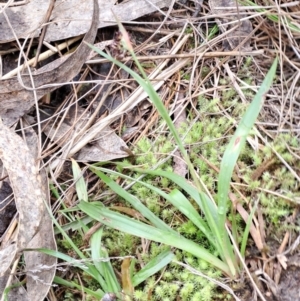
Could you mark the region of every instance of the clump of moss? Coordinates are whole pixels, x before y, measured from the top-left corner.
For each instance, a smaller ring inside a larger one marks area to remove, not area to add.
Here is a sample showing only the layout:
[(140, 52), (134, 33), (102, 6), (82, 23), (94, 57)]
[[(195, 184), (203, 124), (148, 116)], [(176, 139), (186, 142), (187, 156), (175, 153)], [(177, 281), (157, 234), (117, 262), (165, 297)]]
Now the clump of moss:
[(125, 256), (133, 254), (135, 254), (137, 246), (140, 244), (140, 240), (136, 237), (123, 232), (111, 229), (105, 229), (102, 240), (104, 245), (106, 248), (110, 256)]
[[(213, 299), (216, 287), (213, 283), (199, 276), (194, 274), (175, 263), (171, 263), (166, 270), (161, 272), (161, 274), (154, 277), (149, 278), (143, 288), (135, 290), (134, 300), (146, 300), (146, 296), (150, 300), (165, 300), (176, 301), (180, 295), (181, 300), (198, 300), (209, 301)], [(210, 277), (219, 277), (220, 273), (211, 269), (207, 263), (201, 260), (192, 257), (188, 254), (180, 251), (176, 251), (176, 259), (183, 259), (183, 257), (197, 269), (210, 275)], [(157, 279), (161, 279), (158, 282)], [(151, 244), (152, 249), (153, 244)]]

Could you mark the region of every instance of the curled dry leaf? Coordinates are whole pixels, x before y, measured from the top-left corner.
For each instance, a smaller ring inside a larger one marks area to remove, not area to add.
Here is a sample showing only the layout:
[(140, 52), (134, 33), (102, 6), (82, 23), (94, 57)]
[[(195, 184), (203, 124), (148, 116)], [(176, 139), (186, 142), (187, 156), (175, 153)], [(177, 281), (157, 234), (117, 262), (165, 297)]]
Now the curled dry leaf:
[[(29, 149), (23, 140), (11, 130), (5, 126), (0, 121), (0, 157), (9, 176), (10, 183), (13, 190), (16, 205), (19, 215), (19, 224), (16, 242), (5, 246), (0, 252), (0, 285), (2, 294), (8, 279), (9, 268), (11, 264), (16, 258), (18, 253), (25, 248), (42, 248), (56, 249), (51, 218), (46, 209), (46, 205), (50, 199), (47, 193), (47, 182), (45, 182), (46, 176), (41, 179), (36, 162), (32, 154), (37, 154), (37, 152)], [(27, 293), (21, 288), (11, 291), (8, 296), (9, 300), (24, 300), (39, 301), (44, 299), (49, 289), (55, 273), (55, 269), (56, 259), (40, 253), (25, 253), (25, 258), (27, 278)], [(38, 145), (31, 140), (30, 146)], [(32, 133), (30, 137), (34, 139), (36, 134)], [(13, 278), (13, 283), (17, 283), (17, 279)]]
[[(73, 79), (79, 72), (87, 57), (90, 52), (90, 49), (86, 43), (93, 43), (97, 32), (97, 24), (99, 16), (98, 0), (93, 0), (94, 4), (94, 10), (90, 29), (86, 34), (82, 42), (74, 53), (66, 58), (57, 60), (45, 66), (33, 74), (33, 80), (36, 90), (38, 99), (50, 92), (58, 87), (60, 83), (67, 82)], [(27, 112), (34, 104), (34, 100), (31, 80), (29, 75), (22, 75), (21, 79), (23, 83), (20, 83), (18, 78), (14, 78), (0, 81), (0, 115), (5, 125), (11, 125)], [(54, 87), (50, 84), (55, 84), (55, 87)]]
[[(25, 248), (44, 248), (56, 250), (52, 221), (46, 208), (49, 203), (48, 187), (47, 178), (45, 172), (42, 172), (40, 177), (36, 161), (38, 156), (37, 147), (37, 137), (34, 131), (26, 130), (29, 134), (25, 136), (30, 149), (22, 139), (1, 122), (0, 125), (0, 157), (9, 176), (10, 183), (13, 189), (16, 206), (19, 214), (19, 224), (16, 242), (6, 246), (0, 251), (0, 293), (2, 294), (5, 288), (10, 272), (9, 268), (11, 264), (16, 258), (18, 253)], [(48, 292), (55, 274), (56, 258), (37, 252), (25, 252), (24, 257), (26, 266), (27, 284), (27, 293), (22, 287), (9, 291), (8, 300), (24, 300), (39, 301), (44, 299)], [(15, 277), (8, 285), (18, 284), (18, 280)]]
[(45, 197), (41, 188), (41, 180), (39, 176), (39, 172), (34, 159), (30, 153), (28, 148), (22, 139), (8, 128), (0, 121), (0, 157), (8, 174), (13, 191), (16, 205), (19, 215), (19, 232), (16, 244), (18, 250), (26, 248), (31, 240), (40, 228), (40, 224), (44, 213), (44, 203)]
[[(24, 253), (24, 257), (26, 265), (26, 270), (27, 280), (26, 284), (29, 300), (34, 301), (44, 300), (48, 292), (54, 276), (55, 276), (57, 259), (55, 257), (39, 252), (30, 251)], [(32, 249), (37, 248), (44, 248), (53, 250), (57, 250), (54, 234), (53, 224), (50, 216), (47, 210), (44, 210), (44, 214), (42, 218), (42, 223), (39, 230), (32, 240), (28, 243), (28, 248)], [(38, 138), (35, 132), (28, 124), (24, 124), (26, 128), (24, 132), (25, 139), (31, 153), (37, 161), (39, 156), (38, 151)], [(46, 203), (43, 205), (50, 207), (50, 200), (48, 180), (45, 170), (43, 168), (40, 172), (42, 186), (41, 188), (46, 198)]]

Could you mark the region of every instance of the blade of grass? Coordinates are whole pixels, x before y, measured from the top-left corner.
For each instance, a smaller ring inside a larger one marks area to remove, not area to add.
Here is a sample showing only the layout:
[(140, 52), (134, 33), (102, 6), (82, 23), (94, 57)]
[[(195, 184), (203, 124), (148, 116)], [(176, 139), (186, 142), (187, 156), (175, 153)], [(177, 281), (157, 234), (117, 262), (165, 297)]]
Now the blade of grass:
[[(190, 185), (186, 179), (171, 172), (160, 170), (145, 170), (134, 166), (130, 166), (126, 163), (118, 162), (114, 162), (117, 166), (131, 170), (142, 174), (146, 174), (158, 176), (167, 178), (176, 184), (188, 194), (192, 199), (196, 201), (201, 210), (204, 211), (203, 201), (199, 192), (194, 186)], [(212, 202), (210, 198), (206, 197), (205, 201), (210, 208), (211, 211), (214, 211), (214, 216), (215, 220), (218, 216), (217, 215), (216, 205)], [(101, 170), (105, 172), (118, 175), (126, 178), (126, 175), (114, 173), (114, 171), (96, 166), (92, 166), (90, 170)], [(132, 180), (131, 177), (127, 179)]]
[[(194, 169), (189, 159), (187, 152), (175, 127), (169, 115), (167, 110), (164, 105), (159, 96), (153, 87), (151, 83), (143, 72), (142, 73), (145, 77), (144, 79), (131, 69), (128, 67), (104, 52), (90, 44), (88, 44), (94, 51), (98, 53), (102, 56), (118, 66), (130, 74), (139, 84), (149, 96), (149, 97), (162, 117), (166, 123), (172, 134), (189, 169), (196, 186), (201, 192), (202, 188)], [(130, 52), (133, 58), (139, 69), (143, 70), (141, 66), (137, 60), (135, 55), (133, 51)]]
[(72, 167), (73, 177), (76, 182), (75, 184), (77, 195), (79, 199), (79, 200), (88, 201), (88, 197), (86, 184), (82, 175), (82, 172), (78, 164), (75, 160), (71, 158), (72, 163)]
[[(70, 231), (68, 230), (74, 231), (80, 229), (82, 224), (86, 225), (90, 223), (92, 220), (92, 218), (86, 216), (82, 218), (79, 218), (75, 221), (73, 221), (62, 226), (62, 229), (65, 231)], [(59, 234), (60, 232), (56, 227), (54, 231), (55, 234)]]
[[(196, 203), (201, 203), (204, 212), (206, 212), (206, 216), (209, 226), (208, 226), (188, 200), (179, 190), (173, 190), (169, 195), (162, 191), (162, 190), (142, 181), (136, 181), (140, 184), (150, 189), (160, 195), (167, 200), (172, 204), (198, 227), (217, 250), (219, 254), (223, 260), (223, 247), (220, 243), (221, 237), (217, 221), (217, 213), (215, 205), (211, 203), (210, 199), (203, 193), (199, 194), (197, 190), (191, 186), (192, 194), (198, 200), (202, 199), (203, 200)], [(159, 176), (166, 176), (173, 179), (177, 183), (182, 183), (182, 190), (191, 191), (188, 189), (188, 185), (185, 179), (171, 173), (158, 170), (159, 171), (149, 171), (150, 174), (155, 174)], [(99, 171), (102, 170), (108, 173), (122, 177), (126, 179), (135, 180), (127, 176), (117, 172), (107, 169), (98, 167), (90, 169), (102, 178), (103, 174)], [(116, 192), (118, 190), (113, 190)], [(146, 174), (148, 171), (145, 171)], [(116, 183), (113, 185), (117, 185)], [(121, 187), (118, 188), (122, 189)]]
[[(79, 249), (72, 240), (62, 228), (58, 222), (53, 216), (51, 211), (47, 209), (49, 213), (52, 218), (54, 224), (64, 238), (69, 244), (74, 251), (82, 260), (86, 261), (87, 259), (85, 256)], [(88, 263), (84, 263), (88, 268), (86, 272), (100, 283), (101, 287), (105, 287), (105, 281), (102, 276), (98, 273), (97, 269), (92, 265)], [(65, 255), (61, 253), (56, 251), (44, 249), (39, 249), (40, 251), (45, 253), (46, 254), (57, 257), (62, 259), (60, 254)]]
[[(168, 178), (170, 179), (190, 195), (197, 203), (203, 212), (206, 212), (206, 216), (209, 228), (206, 223), (191, 204), (182, 193), (177, 190), (175, 190), (173, 195), (164, 193), (162, 190), (142, 181), (136, 181), (154, 191), (166, 199), (191, 220), (204, 234), (208, 239), (217, 249), (221, 257), (223, 253), (223, 246), (220, 244), (221, 238), (217, 220), (218, 216), (215, 204), (212, 203), (210, 199), (206, 194), (202, 193), (199, 194), (196, 189), (187, 183), (186, 179), (169, 172), (158, 170), (154, 171), (137, 169), (133, 167), (132, 170)], [(114, 175), (117, 175), (126, 179), (135, 180), (123, 174), (107, 169), (99, 167), (91, 168), (96, 174), (96, 170), (101, 170)], [(118, 162), (117, 165), (121, 165)]]
[(233, 253), (227, 251), (232, 247), (226, 231), (225, 224), (227, 211), (229, 206), (228, 195), (230, 187), (230, 183), (234, 167), (242, 148), (244, 147), (247, 137), (257, 118), (263, 103), (264, 96), (269, 90), (275, 75), (277, 66), (277, 58), (272, 65), (253, 100), (242, 118), (237, 128), (226, 149), (223, 157), (221, 163), (220, 171), (218, 179), (218, 191), (217, 198), (218, 202), (219, 228), (221, 235), (221, 243), (224, 247), (224, 253), (226, 257), (226, 260), (231, 268), (230, 262), (236, 262), (233, 256)]
[[(136, 180), (136, 182), (150, 189), (158, 194), (167, 200), (172, 204), (193, 222), (208, 238), (215, 246), (215, 241), (212, 237), (212, 233), (211, 232), (204, 221), (195, 209), (184, 195), (179, 191), (175, 190), (169, 194), (166, 193), (160, 189), (152, 185), (142, 181)], [(102, 176), (104, 175), (100, 170), (104, 170), (111, 174), (117, 175), (126, 179), (135, 180), (127, 176), (112, 170), (97, 168), (98, 169), (90, 168), (96, 174), (103, 180), (108, 180)], [(116, 183), (113, 185), (120, 190), (125, 190)], [(157, 225), (156, 223), (157, 219), (161, 220), (155, 216), (155, 220), (154, 220), (153, 224)], [(137, 207), (136, 210), (140, 210)], [(167, 226), (169, 230), (169, 228), (171, 227)], [(127, 194), (129, 193), (125, 191)], [(117, 188), (115, 191), (116, 192)]]
[(97, 292), (95, 292), (93, 291), (84, 287), (83, 287), (72, 281), (68, 281), (58, 276), (55, 276), (53, 282), (60, 285), (74, 289), (75, 288), (79, 290), (79, 291), (83, 290), (83, 291), (91, 296), (95, 297), (95, 298), (99, 299), (103, 297), (105, 293), (101, 290), (99, 288)]
[(156, 273), (170, 263), (174, 257), (174, 254), (169, 250), (165, 250), (157, 256), (148, 262), (149, 263), (133, 276), (132, 281), (133, 286), (137, 286), (138, 285)]
[(188, 252), (199, 258), (201, 258), (221, 270), (227, 275), (232, 276), (227, 264), (223, 262), (204, 248), (200, 246), (192, 241), (185, 238), (176, 233), (160, 229), (154, 227), (132, 219), (110, 210), (96, 203), (79, 202), (78, 206), (81, 210), (98, 221), (108, 226), (126, 233), (172, 246)]
[(245, 256), (246, 245), (248, 240), (248, 237), (250, 232), (250, 228), (253, 218), (255, 211), (256, 211), (258, 202), (257, 201), (251, 211), (247, 221), (245, 230), (244, 231), (241, 245), (240, 252), (243, 257)]
[(53, 256), (60, 259), (66, 261), (64, 262), (68, 262), (69, 265), (75, 266), (79, 268), (85, 272), (93, 278), (98, 281), (101, 287), (104, 288), (106, 287), (105, 281), (94, 266), (87, 261), (89, 260), (85, 258), (80, 261), (58, 251), (51, 250), (49, 249), (40, 248), (38, 249), (25, 249), (25, 251), (34, 251), (41, 252), (48, 255)]
[[(117, 293), (121, 291), (121, 288), (115, 274), (110, 262), (108, 255), (104, 248), (102, 247), (102, 243), (103, 227), (102, 227), (92, 235), (91, 240), (91, 253), (93, 262), (96, 268), (106, 281), (106, 285), (107, 285), (105, 289), (103, 288), (106, 292), (112, 292)], [(108, 259), (106, 260), (103, 259)]]
[(176, 233), (173, 229), (166, 224), (152, 212), (144, 205), (143, 206), (142, 202), (135, 197), (133, 196), (120, 186), (108, 177), (102, 172), (93, 168), (90, 169), (101, 178), (103, 182), (107, 184), (112, 190), (127, 201), (139, 212), (154, 225), (163, 230)]
[(218, 193), (217, 197), (218, 201), (218, 213), (220, 218), (219, 222), (220, 226), (224, 226), (226, 217), (226, 211), (228, 207), (228, 196), (230, 185), (231, 178), (233, 171), (235, 165), (242, 148), (244, 147), (247, 137), (257, 118), (263, 103), (264, 96), (268, 91), (271, 85), (276, 72), (277, 64), (277, 58), (273, 63), (271, 68), (267, 74), (261, 86), (243, 117), (237, 128), (226, 149), (223, 157), (221, 163), (220, 171), (218, 179)]

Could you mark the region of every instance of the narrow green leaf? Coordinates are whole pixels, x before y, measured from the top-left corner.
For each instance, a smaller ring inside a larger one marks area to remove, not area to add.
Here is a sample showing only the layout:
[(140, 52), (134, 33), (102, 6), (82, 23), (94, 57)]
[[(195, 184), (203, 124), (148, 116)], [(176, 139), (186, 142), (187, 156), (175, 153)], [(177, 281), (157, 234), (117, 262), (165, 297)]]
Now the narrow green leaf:
[(257, 208), (257, 203), (255, 203), (254, 207), (252, 209), (247, 221), (245, 230), (244, 231), (242, 239), (241, 248), (240, 252), (243, 257), (245, 256), (245, 252), (248, 239), (248, 236), (250, 231), (251, 223), (252, 223), (254, 214)]
[(202, 247), (192, 241), (172, 232), (156, 228), (138, 221), (131, 219), (116, 212), (114, 212), (102, 206), (98, 206), (94, 203), (81, 202), (77, 205), (81, 210), (92, 217), (96, 220), (108, 226), (126, 233), (172, 246), (188, 252), (199, 258), (201, 258), (221, 270), (226, 274), (232, 276), (228, 266), (218, 258)]
[[(198, 179), (195, 171), (190, 161), (189, 157), (181, 139), (176, 129), (170, 116), (161, 99), (153, 87), (153, 86), (148, 78), (144, 79), (140, 76), (134, 71), (104, 52), (89, 44), (88, 44), (93, 50), (101, 55), (127, 72), (135, 79), (148, 95), (151, 100), (160, 114), (160, 115), (164, 120), (173, 136), (186, 163), (187, 164), (195, 184), (200, 192), (202, 189), (201, 184)], [(140, 69), (142, 68), (135, 55), (134, 52), (131, 52), (135, 62)]]
[(170, 196), (164, 197), (171, 203), (182, 213), (199, 228), (211, 243), (216, 247), (216, 245), (215, 236), (214, 238), (210, 229), (209, 229), (207, 225), (195, 209), (188, 200), (178, 189), (173, 189), (169, 195)]
[(174, 257), (174, 254), (169, 250), (165, 250), (157, 256), (148, 262), (148, 264), (135, 274), (132, 280), (133, 287), (138, 285), (159, 271), (171, 262)]
[(81, 269), (88, 274), (97, 281), (98, 281), (101, 286), (102, 287), (106, 287), (105, 282), (101, 275), (99, 274), (97, 270), (93, 265), (89, 263), (87, 259), (85, 260), (81, 260), (75, 259), (61, 252), (43, 248), (39, 248), (37, 249), (26, 249), (23, 251), (34, 251), (43, 253), (60, 259), (65, 261), (66, 262), (70, 265), (77, 267)]
[(103, 297), (105, 293), (103, 291), (99, 289), (95, 292), (72, 281), (68, 281), (58, 276), (55, 276), (53, 282), (57, 284), (65, 286), (73, 289), (75, 288), (79, 290), (79, 291), (83, 290), (83, 291), (91, 296), (95, 297), (95, 298), (99, 299)]
[(235, 133), (225, 151), (221, 164), (220, 172), (218, 180), (218, 211), (221, 216), (220, 225), (225, 225), (225, 217), (226, 211), (228, 207), (227, 202), (228, 198), (228, 194), (230, 186), (230, 182), (233, 171), (235, 165), (241, 150), (245, 143), (247, 137), (257, 118), (263, 103), (264, 96), (268, 91), (271, 85), (276, 72), (277, 64), (277, 58), (273, 64), (262, 84), (260, 88), (243, 117), (240, 123), (237, 128)]
[(112, 180), (99, 170), (95, 168), (91, 168), (92, 171), (100, 177), (103, 181), (105, 183), (116, 193), (127, 201), (139, 212), (147, 219), (153, 224), (154, 224), (159, 228), (167, 231), (174, 232), (174, 230), (167, 225), (144, 205), (143, 206), (142, 202), (132, 195)]
[(272, 65), (263, 82), (261, 86), (243, 117), (240, 122), (233, 137), (231, 138), (230, 142), (225, 151), (221, 164), (220, 172), (218, 180), (218, 212), (221, 217), (220, 221), (220, 226), (225, 224), (226, 213), (228, 206), (228, 196), (230, 185), (231, 178), (233, 171), (235, 165), (241, 150), (245, 144), (247, 137), (257, 118), (261, 108), (262, 107), (265, 94), (267, 93), (271, 85), (276, 72), (277, 64), (277, 58)]
[(112, 292), (117, 293), (121, 291), (121, 288), (115, 274), (110, 262), (108, 255), (104, 248), (102, 247), (102, 243), (103, 227), (102, 227), (92, 235), (91, 240), (91, 252), (92, 258), (94, 265), (99, 272), (105, 280), (105, 287), (103, 287), (103, 290), (107, 292)]
[[(194, 186), (190, 185), (186, 179), (182, 177), (171, 172), (164, 171), (160, 170), (144, 170), (140, 168), (138, 168), (134, 166), (128, 166), (128, 164), (125, 164), (121, 162), (116, 162), (116, 165), (124, 168), (138, 172), (142, 174), (146, 174), (159, 176), (164, 177), (169, 179), (176, 184), (186, 192), (192, 199), (196, 201), (202, 212), (203, 211), (204, 213), (204, 209), (202, 197), (203, 195), (199, 193), (199, 191)], [(217, 214), (216, 205), (211, 201), (209, 197), (208, 196), (205, 200), (205, 201), (210, 208), (210, 210), (214, 210), (214, 215), (217, 219)], [(134, 180), (129, 177), (126, 177), (126, 176), (115, 172), (111, 170), (99, 167), (92, 167), (96, 170), (101, 170), (105, 172), (113, 174), (117, 174), (122, 177), (132, 180)]]
[[(154, 171), (150, 170), (145, 170), (144, 173), (169, 178), (189, 194), (196, 202), (205, 214), (209, 227), (188, 200), (182, 193), (177, 190), (175, 190), (169, 195), (162, 191), (162, 190), (142, 181), (134, 180), (154, 191), (170, 202), (172, 204), (185, 215), (200, 229), (210, 242), (214, 245), (221, 256), (223, 253), (223, 248), (221, 237), (221, 233), (219, 229), (218, 216), (215, 204), (213, 204), (208, 196), (202, 192), (198, 193), (197, 189), (187, 183), (186, 179), (169, 172), (158, 170)], [(109, 169), (98, 167), (94, 167), (96, 168), (91, 170), (101, 170), (114, 175), (117, 175), (126, 179), (133, 180), (132, 178)], [(142, 171), (133, 167), (132, 169), (139, 172)]]
[[(82, 224), (86, 225), (90, 223), (92, 220), (92, 218), (88, 216), (86, 216), (66, 224), (62, 226), (62, 228), (64, 231), (68, 231), (70, 230), (74, 231), (80, 229), (82, 226)], [(56, 228), (55, 227), (54, 233), (56, 234), (60, 233), (60, 230)]]
[(271, 85), (276, 72), (277, 64), (277, 58), (272, 65), (261, 86), (240, 122), (235, 133), (225, 151), (221, 164), (218, 180), (218, 190), (217, 201), (218, 199), (219, 230), (221, 234), (221, 245), (224, 246), (224, 250), (223, 254), (233, 274), (236, 267), (236, 261), (233, 252), (230, 251), (231, 246), (231, 242), (229, 241), (225, 226), (226, 216), (229, 207), (228, 196), (230, 187), (230, 183), (234, 168), (241, 150), (244, 146), (248, 135), (256, 120), (263, 104), (264, 97)]
[(87, 187), (83, 177), (82, 174), (81, 170), (78, 164), (75, 160), (71, 158), (72, 164), (73, 177), (76, 182), (75, 184), (77, 195), (79, 199), (79, 200), (88, 201), (88, 198)]

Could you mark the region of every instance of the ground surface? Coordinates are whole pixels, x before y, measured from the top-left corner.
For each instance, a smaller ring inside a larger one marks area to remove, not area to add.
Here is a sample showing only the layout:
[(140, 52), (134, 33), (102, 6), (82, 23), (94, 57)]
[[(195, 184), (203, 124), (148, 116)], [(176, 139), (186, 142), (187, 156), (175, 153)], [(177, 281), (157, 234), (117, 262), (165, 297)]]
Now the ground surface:
[[(299, 233), (300, 167), (299, 113), (300, 43), (299, 3), (256, 2), (259, 8), (245, 10), (242, 5), (237, 11), (235, 2), (205, 1), (201, 7), (192, 1), (179, 1), (170, 7), (164, 7), (133, 22), (123, 22), (134, 50), (143, 68), (155, 87), (174, 122), (196, 171), (210, 193), (215, 197), (221, 159), (229, 140), (275, 58), (280, 58), (276, 76), (261, 108), (260, 114), (234, 169), (229, 198), (234, 205), (228, 216), (228, 224), (234, 223), (233, 216), (237, 215), (237, 242), (241, 241), (248, 214), (257, 206), (254, 216), (255, 231), (251, 232), (247, 245), (245, 262), (258, 288), (266, 300), (296, 300), (300, 299), (299, 282), (300, 278), (298, 237)], [(150, 169), (157, 167), (179, 174), (190, 181), (191, 177), (179, 152), (175, 152), (176, 144), (169, 130), (141, 88), (129, 74), (94, 54), (84, 58), (85, 63), (73, 80), (81, 81), (50, 90), (40, 101), (40, 121), (33, 105), (17, 124), (17, 131), (22, 130), (24, 137), (27, 126), (35, 130), (41, 144), (39, 158), (47, 169), (50, 180), (52, 211), (59, 224), (65, 229), (77, 247), (84, 252), (89, 260), (94, 222), (77, 209), (79, 195), (74, 186), (74, 178), (70, 158), (74, 158), (82, 168), (89, 200), (99, 202), (110, 208), (139, 220), (145, 218), (121, 198), (112, 193), (96, 175), (86, 168), (86, 164), (101, 162), (111, 171), (119, 171), (111, 160)], [(133, 288), (123, 278), (121, 271), (127, 255), (137, 259), (135, 274), (163, 250), (165, 246), (104, 227), (102, 241), (110, 257), (120, 257), (122, 260), (112, 260), (114, 271), (122, 289), (131, 289), (119, 297), (125, 300), (234, 300), (226, 290), (190, 272), (184, 267), (172, 263)], [(154, 213), (184, 236), (214, 252), (208, 242), (184, 215), (155, 193), (137, 184), (126, 188)], [(187, 253), (172, 249), (177, 259), (228, 285), (232, 289), (239, 300), (260, 300), (248, 275), (244, 272), (234, 281)], [(116, 26), (97, 30), (96, 45), (123, 62), (132, 70), (140, 72), (121, 43), (122, 36)], [(56, 270), (56, 276), (96, 292), (102, 285), (70, 262), (65, 270)], [(87, 292), (66, 283), (60, 283), (59, 287), (50, 288), (49, 300), (100, 300)], [(0, 205), (0, 231), (3, 236), (16, 210), (14, 203), (6, 198), (11, 194), (8, 178), (4, 174)], [(2, 75), (6, 74), (17, 66), (18, 51), (9, 51), (15, 47), (12, 41), (2, 45)], [(74, 258), (79, 258), (73, 246), (60, 234), (56, 225), (56, 240), (59, 251)], [(172, 182), (157, 176), (146, 176), (143, 181), (161, 188), (168, 193), (177, 186)], [(15, 123), (17, 114), (10, 115), (10, 111), (1, 106), (2, 118), (12, 117)], [(129, 183), (117, 175), (109, 176), (125, 188)], [(61, 55), (57, 54), (40, 63), (40, 69)], [(35, 56), (38, 40), (33, 40), (34, 50), (29, 51), (29, 57)], [(137, 178), (137, 173), (123, 169), (123, 174)], [(106, 294), (101, 301), (114, 301), (115, 296)], [(258, 236), (264, 247), (257, 246)], [(64, 55), (73, 49), (61, 50)], [(92, 57), (98, 62), (91, 62)]]

